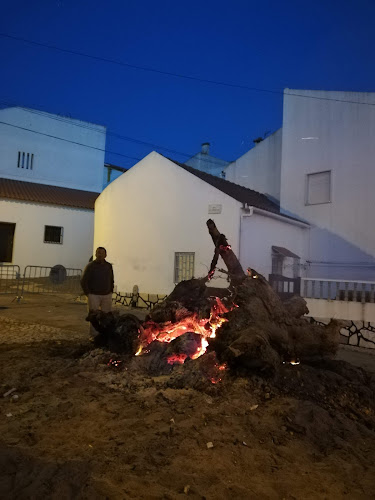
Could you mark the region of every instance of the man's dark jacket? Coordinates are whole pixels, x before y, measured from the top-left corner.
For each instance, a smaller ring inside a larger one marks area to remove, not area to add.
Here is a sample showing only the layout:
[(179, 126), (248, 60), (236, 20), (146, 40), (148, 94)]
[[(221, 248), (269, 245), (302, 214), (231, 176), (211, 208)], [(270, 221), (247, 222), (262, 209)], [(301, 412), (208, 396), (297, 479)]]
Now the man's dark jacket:
[(106, 261), (101, 263), (94, 260), (87, 265), (81, 279), (81, 284), (83, 291), (86, 295), (90, 294), (101, 295), (106, 295), (113, 292), (114, 284), (114, 278), (112, 265)]

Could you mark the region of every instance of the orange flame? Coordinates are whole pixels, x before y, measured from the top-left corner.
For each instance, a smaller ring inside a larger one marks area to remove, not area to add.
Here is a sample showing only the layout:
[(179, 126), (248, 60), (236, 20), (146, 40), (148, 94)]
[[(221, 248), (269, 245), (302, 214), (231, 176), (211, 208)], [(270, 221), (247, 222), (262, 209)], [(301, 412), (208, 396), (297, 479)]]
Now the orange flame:
[[(212, 306), (209, 318), (199, 318), (198, 313), (193, 313), (189, 316), (175, 323), (169, 322), (160, 324), (150, 321), (143, 325), (143, 331), (141, 337), (141, 344), (136, 354), (137, 356), (141, 354), (143, 350), (147, 345), (156, 340), (160, 342), (169, 342), (188, 332), (193, 332), (201, 335), (201, 344), (193, 355), (190, 355), (191, 359), (196, 359), (205, 353), (209, 344), (207, 338), (214, 338), (217, 330), (222, 324), (228, 320), (221, 316), (230, 310), (216, 297)], [(183, 354), (169, 357), (167, 362), (171, 364), (178, 363), (183, 363), (188, 355), (181, 361)], [(178, 361), (177, 356), (180, 356)]]
[(185, 361), (187, 357), (187, 355), (185, 354), (176, 354), (169, 356), (167, 359), (168, 364), (172, 364), (170, 365), (177, 364), (183, 364)]

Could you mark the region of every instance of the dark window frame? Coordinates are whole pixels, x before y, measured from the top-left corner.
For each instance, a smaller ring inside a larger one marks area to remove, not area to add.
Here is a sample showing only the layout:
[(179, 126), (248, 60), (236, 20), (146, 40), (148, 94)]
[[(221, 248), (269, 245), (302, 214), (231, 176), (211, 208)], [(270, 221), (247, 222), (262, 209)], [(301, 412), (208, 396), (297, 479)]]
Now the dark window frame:
[[(43, 242), (47, 244), (63, 244), (63, 238), (64, 228), (61, 226), (57, 226), (45, 225), (44, 228), (44, 233)], [(57, 235), (58, 231), (56, 230), (59, 230), (59, 234)]]

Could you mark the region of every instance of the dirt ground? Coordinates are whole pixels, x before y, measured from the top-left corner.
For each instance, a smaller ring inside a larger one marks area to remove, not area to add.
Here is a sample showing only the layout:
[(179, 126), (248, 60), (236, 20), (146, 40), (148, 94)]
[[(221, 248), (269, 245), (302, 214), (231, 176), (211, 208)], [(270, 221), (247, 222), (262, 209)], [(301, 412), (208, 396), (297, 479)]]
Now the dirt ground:
[[(12, 302), (13, 297), (0, 295), (0, 499), (184, 499), (360, 499), (375, 498), (375, 435), (372, 427), (373, 407), (359, 398), (361, 414), (354, 412), (349, 420), (336, 411), (338, 406), (346, 404), (339, 376), (335, 387), (327, 387), (325, 372), (321, 371), (321, 387), (309, 388), (309, 368), (300, 366), (285, 367), (284, 378), (295, 391), (287, 393), (269, 386), (266, 381), (256, 377), (251, 379), (237, 378), (200, 390), (176, 383), (177, 379), (169, 376), (150, 377), (121, 364), (107, 366), (112, 354), (94, 348), (89, 339), (85, 304), (68, 297), (27, 296), (20, 303)], [(374, 382), (375, 354), (344, 347), (339, 350), (338, 358), (364, 368), (362, 381), (353, 380), (353, 385)], [(360, 416), (369, 415), (367, 424)], [(145, 312), (136, 312), (141, 319)]]

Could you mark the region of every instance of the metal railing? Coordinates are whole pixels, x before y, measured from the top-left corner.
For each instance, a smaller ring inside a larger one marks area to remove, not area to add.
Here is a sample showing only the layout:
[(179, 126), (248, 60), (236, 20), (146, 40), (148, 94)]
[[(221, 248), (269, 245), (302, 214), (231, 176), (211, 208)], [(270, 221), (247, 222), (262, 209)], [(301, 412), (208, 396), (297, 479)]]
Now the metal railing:
[(66, 268), (60, 265), (51, 267), (47, 266), (35, 266), (27, 265), (25, 269), (21, 285), (20, 283), (18, 296), (22, 296), (27, 293), (52, 293), (75, 294), (80, 295), (83, 293), (81, 288), (80, 281), (82, 273), (81, 269)]
[(305, 298), (309, 298), (331, 300), (345, 301), (365, 303), (375, 303), (375, 282), (367, 281), (338, 280), (302, 278), (302, 296)]
[(295, 295), (300, 295), (301, 283), (301, 278), (290, 278), (275, 274), (269, 274), (269, 282), (274, 291), (283, 299), (287, 299)]
[(20, 267), (17, 265), (0, 265), (0, 294), (13, 294), (17, 296), (19, 287), (20, 279)]
[(156, 305), (162, 303), (167, 296), (168, 295), (150, 294), (140, 293), (136, 294), (132, 293), (126, 293), (114, 292), (112, 299), (114, 304), (119, 304), (130, 307), (148, 309), (148, 310), (152, 309)]

